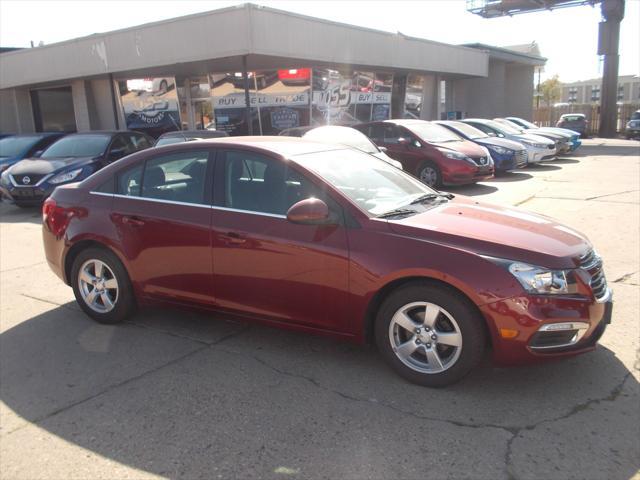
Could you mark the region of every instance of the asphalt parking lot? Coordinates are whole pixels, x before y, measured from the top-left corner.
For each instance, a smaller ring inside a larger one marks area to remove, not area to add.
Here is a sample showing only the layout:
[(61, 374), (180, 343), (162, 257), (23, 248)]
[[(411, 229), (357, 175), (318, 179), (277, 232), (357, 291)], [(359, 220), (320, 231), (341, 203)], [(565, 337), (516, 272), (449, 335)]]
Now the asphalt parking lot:
[(511, 204), (552, 216), (588, 235), (604, 259), (607, 277), (614, 290), (614, 319), (595, 352), (564, 361), (521, 368), (496, 368), (488, 361), (459, 384), (438, 391), (408, 384), (388, 369), (374, 349), (252, 325), (240, 324), (194, 312), (161, 309), (141, 311), (132, 322), (113, 327), (95, 324), (77, 308), (71, 291), (48, 270), (41, 245), (39, 212), (0, 204), (0, 477), (8, 479), (65, 478), (358, 478), (619, 479), (640, 478), (640, 319), (640, 142), (591, 139), (574, 155), (473, 186), (450, 190), (486, 201)]

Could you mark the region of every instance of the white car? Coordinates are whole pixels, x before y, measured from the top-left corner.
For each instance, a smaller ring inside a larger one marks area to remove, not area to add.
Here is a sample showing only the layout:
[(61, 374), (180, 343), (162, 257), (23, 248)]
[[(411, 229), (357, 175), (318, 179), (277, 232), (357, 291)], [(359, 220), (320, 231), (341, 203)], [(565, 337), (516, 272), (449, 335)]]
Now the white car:
[(466, 123), (484, 132), (488, 135), (494, 137), (504, 138), (518, 142), (524, 146), (527, 150), (529, 164), (555, 159), (557, 154), (556, 143), (549, 139), (538, 135), (527, 133), (523, 133), (507, 125), (499, 123), (495, 121), (486, 119), (465, 119), (461, 121)]
[(153, 78), (131, 79), (126, 81), (128, 91), (141, 92), (158, 93), (162, 94), (167, 92), (172, 87), (176, 84), (173, 77), (157, 77)]
[[(403, 169), (402, 164), (386, 155), (384, 147), (379, 147), (374, 143), (365, 135), (359, 131), (353, 128), (342, 126), (320, 126), (310, 129), (302, 134), (302, 138), (319, 142), (344, 145), (370, 154), (401, 170)], [(283, 131), (280, 135), (287, 135), (287, 131)]]

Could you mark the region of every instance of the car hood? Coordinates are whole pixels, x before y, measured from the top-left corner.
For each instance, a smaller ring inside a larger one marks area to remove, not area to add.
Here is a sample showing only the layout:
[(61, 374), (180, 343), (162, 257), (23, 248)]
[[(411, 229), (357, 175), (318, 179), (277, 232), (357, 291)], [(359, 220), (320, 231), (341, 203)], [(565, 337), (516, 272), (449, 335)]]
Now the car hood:
[(519, 143), (515, 141), (501, 138), (489, 137), (491, 138), (482, 138), (474, 140), (476, 142), (482, 145), (487, 146), (498, 146), (515, 150), (522, 150), (523, 146)]
[(75, 167), (81, 167), (92, 163), (96, 161), (96, 157), (61, 157), (57, 158), (44, 159), (34, 158), (21, 160), (12, 167), (10, 171), (12, 175), (23, 175), (27, 174), (38, 175), (45, 175)]
[(484, 149), (475, 143), (468, 140), (461, 141), (440, 143), (431, 143), (431, 145), (439, 149), (446, 149), (466, 155), (472, 157), (478, 157), (487, 155)]
[(513, 137), (516, 141), (519, 139), (528, 140), (533, 142), (542, 144), (547, 145), (555, 145), (555, 142), (545, 137), (539, 135), (526, 133), (527, 134), (522, 134), (514, 135)]
[(575, 259), (592, 247), (584, 235), (547, 217), (512, 207), (505, 207), (477, 201), (469, 197), (457, 196), (453, 200), (434, 207), (424, 212), (399, 220), (388, 221), (389, 226), (394, 233), (423, 240), (452, 246), (483, 255), (519, 261), (549, 268), (576, 268)]
[(571, 130), (559, 128), (551, 127), (541, 127), (538, 129), (532, 129), (532, 133), (538, 131), (541, 133), (543, 132), (552, 133), (563, 136), (565, 138), (571, 138), (580, 134), (577, 132), (572, 132)]

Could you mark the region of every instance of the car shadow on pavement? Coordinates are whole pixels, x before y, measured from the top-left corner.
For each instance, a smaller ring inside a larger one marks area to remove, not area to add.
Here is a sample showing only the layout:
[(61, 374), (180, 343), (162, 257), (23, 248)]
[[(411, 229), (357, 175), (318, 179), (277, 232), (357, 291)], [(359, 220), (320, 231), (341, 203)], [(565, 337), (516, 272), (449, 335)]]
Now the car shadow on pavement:
[(21, 208), (9, 203), (3, 201), (0, 204), (0, 223), (29, 223), (40, 224), (42, 221), (42, 215), (39, 207)]
[(552, 162), (555, 164), (571, 164), (580, 163), (580, 161), (572, 158), (559, 158), (555, 160)]
[(493, 183), (510, 182), (514, 182), (526, 180), (532, 178), (532, 175), (529, 174), (522, 171), (514, 171), (502, 173), (489, 180), (486, 180), (485, 183)]
[[(567, 427), (588, 422), (582, 417), (604, 413), (589, 410), (611, 407), (622, 391), (639, 385), (612, 351), (600, 346), (595, 352), (560, 362), (517, 368), (496, 368), (488, 361), (458, 384), (442, 389), (428, 389), (407, 383), (388, 369), (374, 348), (254, 325), (221, 321), (219, 316), (164, 309), (142, 310), (132, 322), (116, 326), (98, 325), (68, 303), (27, 320), (0, 334), (0, 398), (10, 410), (4, 409), (1, 430), (5, 444), (27, 441), (31, 424), (80, 447), (136, 469), (173, 478), (211, 478), (213, 472), (224, 477), (277, 477), (282, 468), (300, 472), (303, 477), (356, 477), (401, 478), (407, 470), (425, 462), (424, 452), (441, 452), (445, 443), (456, 446), (445, 463), (433, 460), (430, 467), (435, 478), (467, 476), (480, 461), (488, 479), (504, 473), (504, 447), (527, 441), (529, 436), (554, 430), (554, 442)], [(640, 460), (623, 449), (637, 431), (637, 423), (626, 416), (620, 419), (605, 411), (606, 421), (597, 422), (598, 435), (587, 439), (595, 452), (617, 448), (623, 458), (601, 455), (581, 456), (578, 470), (559, 461), (557, 477), (588, 477), (589, 468), (608, 469), (611, 478), (630, 478), (640, 466)], [(583, 441), (577, 442), (571, 433), (558, 449), (569, 458), (586, 447)], [(408, 438), (419, 440), (414, 448)]]
[(476, 196), (490, 194), (498, 190), (497, 188), (492, 186), (481, 183), (477, 183), (473, 184), (457, 186), (449, 186), (445, 187), (448, 192), (455, 194), (470, 196)]
[(584, 145), (576, 152), (571, 156), (579, 157), (600, 156), (633, 156), (637, 157), (640, 156), (640, 141), (635, 145)]
[(534, 164), (528, 165), (528, 169), (532, 171), (551, 171), (560, 170), (563, 168), (562, 167), (548, 163), (537, 163), (539, 164)]

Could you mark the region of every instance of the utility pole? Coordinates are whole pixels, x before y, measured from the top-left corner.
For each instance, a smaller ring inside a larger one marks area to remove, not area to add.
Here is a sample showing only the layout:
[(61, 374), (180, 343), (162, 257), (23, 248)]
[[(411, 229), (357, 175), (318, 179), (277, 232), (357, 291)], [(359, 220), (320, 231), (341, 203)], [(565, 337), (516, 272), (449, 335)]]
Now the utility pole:
[(605, 138), (614, 138), (617, 133), (617, 106), (619, 51), (619, 44), (620, 24), (624, 16), (625, 0), (603, 0), (601, 7), (603, 21), (599, 25), (598, 55), (604, 56), (603, 67), (603, 72), (601, 92), (599, 136)]

